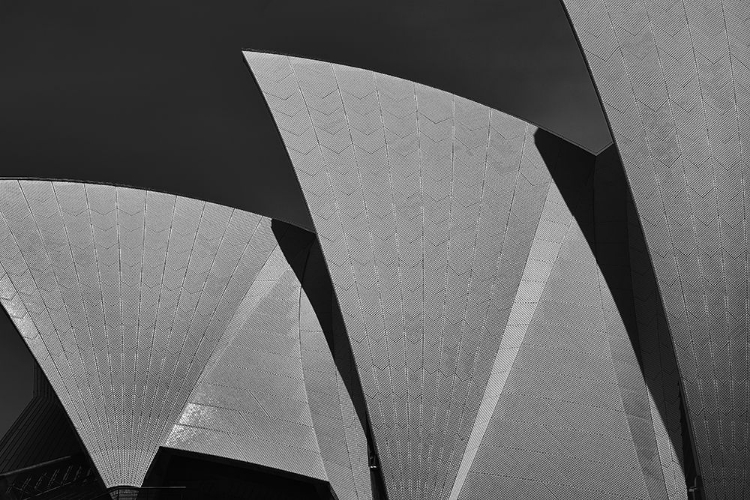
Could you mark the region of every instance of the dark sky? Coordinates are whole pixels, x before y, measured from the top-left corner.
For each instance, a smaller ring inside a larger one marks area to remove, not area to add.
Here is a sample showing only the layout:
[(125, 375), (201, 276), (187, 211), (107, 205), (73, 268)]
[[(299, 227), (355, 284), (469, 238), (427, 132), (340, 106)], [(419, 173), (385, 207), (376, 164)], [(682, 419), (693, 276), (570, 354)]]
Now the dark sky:
[[(520, 117), (598, 153), (612, 141), (582, 56), (559, 0), (127, 0), (0, 0), (0, 162), (3, 177), (28, 177), (85, 180), (151, 188), (236, 206), (309, 228), (311, 222), (287, 156), (267, 108), (245, 64), (241, 49), (269, 50), (349, 64), (391, 74), (447, 90)], [(0, 325), (0, 374), (3, 402), (0, 406), (0, 426), (24, 404), (32, 381), (29, 357), (11, 327)], [(24, 359), (29, 368), (18, 368)]]

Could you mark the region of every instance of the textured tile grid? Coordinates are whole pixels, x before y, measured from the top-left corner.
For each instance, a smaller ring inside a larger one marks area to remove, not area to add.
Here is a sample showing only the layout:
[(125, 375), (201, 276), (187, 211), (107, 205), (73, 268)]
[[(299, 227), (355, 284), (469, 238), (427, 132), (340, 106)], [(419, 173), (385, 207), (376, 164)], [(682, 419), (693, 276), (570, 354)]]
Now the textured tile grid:
[(311, 415), (321, 455), (328, 479), (339, 499), (369, 499), (373, 497), (371, 489), (366, 436), (354, 409), (351, 399), (334, 363), (331, 351), (308, 297), (303, 291), (300, 296), (300, 334), (302, 363)]
[(321, 479), (327, 480), (316, 438), (305, 388), (301, 359), (299, 332), (299, 313), (300, 285), (276, 244), (233, 317), (225, 349), (217, 350), (176, 425), (165, 442), (167, 446), (239, 460)]
[(748, 298), (746, 200), (747, 160), (741, 147), (748, 131), (748, 74), (750, 37), (748, 4), (741, 1), (614, 2), (565, 0), (598, 87), (627, 172), (666, 310), (690, 413), (707, 498), (742, 497), (747, 494), (747, 343), (746, 339)]
[(447, 497), (453, 484), (500, 340), (494, 325), (506, 323), (538, 223), (550, 178), (530, 136), (534, 129), (513, 118), (443, 92), (371, 72), (327, 64), (262, 54), (245, 54), (263, 90), (287, 146), (318, 230), (358, 365), (390, 497), (423, 498)]
[[(168, 312), (163, 326), (156, 324), (163, 333), (163, 342), (154, 347), (164, 352), (165, 359), (177, 357), (171, 377), (159, 382), (158, 387), (163, 390), (156, 397), (156, 401), (168, 403), (159, 410), (159, 421), (162, 426), (154, 439), (160, 440), (171, 428), (208, 360), (228, 326), (232, 314), (237, 310), (255, 276), (269, 256), (274, 240), (270, 230), (270, 220), (245, 212), (233, 211), (220, 242), (216, 233), (203, 235), (200, 231), (191, 233), (185, 230), (186, 239), (194, 238), (193, 251), (185, 264), (179, 248), (175, 250), (177, 262), (171, 269), (178, 270), (175, 277), (176, 289), (195, 294), (183, 303), (175, 297), (174, 305), (164, 309)], [(203, 210), (200, 220), (200, 226), (218, 226), (213, 214), (207, 212), (208, 204)], [(196, 251), (215, 255), (209, 264), (200, 253), (195, 257)], [(183, 376), (187, 372), (186, 383), (174, 384), (173, 380)]]
[[(663, 498), (666, 490), (668, 498), (685, 498), (686, 492), (682, 463), (679, 385), (678, 374), (668, 330), (664, 328), (663, 313), (650, 262), (628, 192), (624, 171), (614, 148), (596, 158), (593, 176), (594, 195), (592, 204), (596, 257), (603, 279), (600, 287), (611, 347), (627, 415), (651, 498)], [(587, 200), (586, 194), (581, 191), (579, 199)], [(661, 323), (657, 323), (657, 315), (661, 316)]]
[[(94, 434), (102, 431), (102, 426), (96, 415), (89, 386), (82, 363), (83, 351), (92, 345), (87, 330), (79, 332), (73, 330), (72, 323), (83, 314), (80, 299), (76, 308), (70, 308), (63, 298), (70, 299), (72, 292), (63, 296), (56, 282), (71, 283), (70, 274), (75, 275), (70, 248), (62, 249), (63, 242), (69, 241), (64, 231), (65, 226), (59, 206), (54, 199), (46, 203), (38, 203), (41, 212), (38, 224), (34, 220), (19, 183), (7, 181), (0, 184), (3, 216), (0, 229), (2, 236), (0, 259), (2, 270), (2, 302), (42, 368), (48, 373), (51, 384), (66, 407), (75, 409), (70, 412), (73, 423), (80, 432), (84, 427)], [(90, 451), (98, 451), (98, 443), (89, 438)], [(58, 330), (59, 335), (44, 335), (48, 330)], [(42, 192), (39, 197), (49, 200), (51, 193), (50, 188), (44, 197)], [(52, 249), (55, 260), (54, 265), (47, 256)], [(39, 231), (49, 235), (43, 242)]]
[(680, 407), (679, 371), (677, 367), (670, 334), (656, 282), (648, 277), (653, 274), (646, 244), (642, 237), (635, 236), (640, 234), (640, 227), (634, 207), (630, 203), (627, 216), (630, 224), (629, 239), (630, 264), (635, 313), (639, 338), (642, 369), (649, 391), (649, 403), (665, 485), (670, 499), (683, 499), (687, 497), (682, 447), (673, 443), (675, 436), (681, 437), (688, 429), (682, 429)]
[(649, 464), (642, 461), (640, 452), (650, 425), (650, 415), (638, 421), (631, 401), (634, 395), (646, 395), (646, 388), (642, 379), (623, 369), (633, 352), (629, 342), (622, 342), (623, 322), (609, 311), (612, 299), (604, 283), (593, 254), (579, 226), (564, 203), (556, 203), (551, 217), (564, 231), (552, 240), (558, 242), (556, 257), (547, 250), (547, 255), (554, 258), (544, 274), (544, 287), (530, 298), (538, 298), (534, 308), (522, 323), (521, 335), (503, 336), (518, 346), (503, 357), (503, 351), (498, 357), (498, 365), (511, 364), (495, 408), (491, 411), (484, 435), (458, 498), (482, 498), (489, 496), (549, 499), (612, 498), (663, 498), (666, 492), (662, 481), (661, 492), (649, 490)]
[[(653, 499), (667, 499), (671, 493), (674, 497), (683, 498), (686, 493), (682, 464), (674, 462), (675, 456), (675, 445), (681, 449), (682, 441), (672, 442), (675, 434), (668, 435), (660, 410), (656, 408), (651, 387), (646, 382), (641, 364), (625, 325), (622, 320), (611, 289), (608, 287), (603, 274), (599, 270), (600, 291), (601, 301), (611, 357), (622, 404), (622, 408), (630, 433), (630, 440), (634, 449), (641, 476), (637, 480), (639, 485), (645, 485), (644, 496)], [(675, 484), (671, 481), (672, 488), (668, 487), (665, 475), (670, 473), (674, 475), (682, 475), (682, 483)], [(676, 383), (672, 388), (665, 387), (662, 392), (673, 397), (678, 394)], [(669, 451), (669, 455), (660, 454), (659, 444)], [(663, 380), (676, 382), (675, 374), (670, 378), (663, 374)], [(679, 420), (670, 423), (679, 426)]]
[(269, 243), (274, 241), (268, 220), (245, 212), (168, 195), (112, 187), (65, 183), (3, 181), (0, 185), (0, 210), (2, 214), (2, 301), (58, 394), (107, 485), (140, 485), (161, 440), (172, 427), (227, 324), (270, 251)]
[(450, 494), (451, 500), (458, 498), (491, 418), (502, 393), (504, 386), (551, 271), (564, 237), (572, 222), (572, 216), (563, 210), (562, 217), (558, 216), (559, 206), (565, 204), (556, 186), (552, 185), (547, 195), (540, 222), (533, 240), (522, 278), (518, 288), (502, 338), (471, 434), (460, 466), (458, 475)]
[[(235, 313), (180, 418), (164, 443), (168, 447), (219, 456), (328, 481), (339, 498), (372, 498), (369, 481), (366, 438), (355, 414), (353, 405), (340, 378), (316, 315), (280, 245), (274, 245), (273, 250)], [(294, 258), (307, 259), (309, 243)]]

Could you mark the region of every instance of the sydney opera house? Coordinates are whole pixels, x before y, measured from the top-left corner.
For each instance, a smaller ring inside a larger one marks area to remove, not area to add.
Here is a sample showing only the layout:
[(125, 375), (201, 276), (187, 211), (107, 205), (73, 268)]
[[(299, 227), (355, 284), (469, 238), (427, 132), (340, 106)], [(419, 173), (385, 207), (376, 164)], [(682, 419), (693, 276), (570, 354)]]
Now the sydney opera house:
[[(8, 2), (0, 11), (0, 256), (1, 338), (29, 352), (29, 399), (0, 431), (0, 499), (240, 499), (413, 500), (577, 499), (710, 500), (750, 498), (748, 347), (750, 326), (748, 239), (750, 116), (750, 4), (744, 0), (314, 1), (133, 2), (109, 7), (94, 2)], [(0, 365), (1, 387), (20, 383)]]

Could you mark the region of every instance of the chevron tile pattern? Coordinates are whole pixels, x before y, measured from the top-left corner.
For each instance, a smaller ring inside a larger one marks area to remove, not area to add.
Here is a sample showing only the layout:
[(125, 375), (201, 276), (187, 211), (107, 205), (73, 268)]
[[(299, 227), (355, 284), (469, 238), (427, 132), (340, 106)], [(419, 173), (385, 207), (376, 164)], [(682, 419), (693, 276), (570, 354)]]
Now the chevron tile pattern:
[[(593, 463), (598, 457), (593, 439), (604, 431), (616, 435), (622, 457), (608, 465), (632, 467), (627, 479), (636, 481), (624, 497), (645, 498), (653, 490), (667, 495), (646, 385), (640, 374), (633, 350), (609, 294), (601, 295), (596, 263), (553, 182), (535, 140), (535, 128), (513, 117), (446, 93), (392, 77), (343, 66), (277, 55), (248, 52), (244, 53), (265, 97), (286, 145), (312, 213), (341, 308), (363, 386), (389, 498), (488, 498), (492, 481), (485, 461), (499, 451), (485, 444), (502, 411), (500, 400), (515, 391), (514, 360), (524, 352), (527, 331), (556, 338), (552, 352), (561, 344), (580, 345), (591, 330), (600, 336), (588, 359), (581, 357), (579, 368), (596, 359), (598, 385), (569, 373), (566, 386), (578, 394), (578, 406), (563, 396), (557, 405), (572, 423), (577, 417), (590, 422), (589, 440), (579, 445), (572, 438), (558, 462), (573, 455)], [(558, 282), (585, 269), (587, 280), (574, 285), (598, 291), (579, 311), (595, 319), (577, 326), (578, 317), (560, 305), (561, 284), (548, 293), (545, 285), (556, 268)], [(540, 477), (517, 476), (496, 462), (495, 476), (537, 482), (541, 492), (549, 490)], [(637, 394), (646, 413), (623, 402), (623, 389)], [(526, 365), (529, 372), (543, 373), (545, 364), (554, 361), (549, 355)], [(610, 400), (603, 405), (581, 403), (582, 391)], [(586, 491), (592, 496), (615, 492), (620, 483)], [(576, 246), (562, 244), (572, 230)], [(565, 247), (565, 261), (558, 265), (556, 255)], [(543, 416), (553, 418), (551, 406)], [(521, 498), (535, 498), (530, 490)]]
[(371, 479), (368, 460), (368, 445), (362, 424), (357, 416), (356, 411), (341, 374), (337, 368), (323, 331), (307, 296), (303, 293), (300, 299), (300, 327), (302, 360), (306, 387), (312, 418), (328, 479), (339, 499), (366, 499), (373, 498)]
[(276, 56), (245, 53), (281, 130), (311, 210), (342, 310), (362, 382), (390, 498), (434, 498), (447, 496), (457, 472), (501, 338), (492, 325), (506, 323), (544, 202), (550, 179), (533, 148), (533, 129), (521, 121), (442, 92), (394, 78), (330, 64)]
[(506, 497), (545, 499), (645, 498), (667, 499), (667, 490), (656, 445), (656, 436), (648, 402), (648, 393), (622, 322), (613, 311), (614, 303), (588, 243), (564, 204), (558, 204), (552, 216), (562, 229), (554, 239), (540, 230), (535, 242), (554, 242), (557, 252), (544, 254), (549, 266), (542, 277), (545, 287), (534, 296), (519, 293), (516, 303), (531, 303), (537, 311), (524, 324), (524, 334), (513, 338), (515, 357), (506, 357), (496, 365), (504, 365), (504, 387), (486, 425), (486, 431), (457, 499)]
[(158, 447), (179, 417), (212, 352), (276, 244), (269, 220), (253, 214), (185, 198), (109, 186), (27, 181), (0, 181), (0, 230), (1, 300), (55, 390), (106, 485), (140, 485)]
[[(357, 427), (352, 402), (341, 381), (315, 312), (280, 247), (276, 246), (239, 306), (180, 418), (165, 441), (167, 447), (227, 458), (327, 481), (340, 499), (372, 499), (367, 457), (367, 446), (362, 426)], [(298, 257), (307, 258), (308, 245)], [(295, 238), (287, 233), (282, 238)]]
[(707, 498), (743, 498), (748, 496), (748, 376), (747, 357), (748, 300), (746, 195), (747, 169), (746, 145), (750, 131), (748, 82), (750, 62), (750, 5), (740, 0), (681, 0), (633, 2), (622, 0), (565, 0), (598, 88), (622, 158), (644, 232), (649, 257), (653, 261), (677, 357)]
[(490, 420), (505, 389), (505, 385), (536, 309), (555, 262), (564, 238), (572, 221), (571, 214), (562, 209), (562, 217), (557, 216), (564, 203), (560, 194), (553, 185), (548, 193), (522, 278), (515, 298), (484, 395), (459, 471), (458, 477), (452, 488), (450, 499), (456, 499), (461, 492), (480, 445), (483, 441)]

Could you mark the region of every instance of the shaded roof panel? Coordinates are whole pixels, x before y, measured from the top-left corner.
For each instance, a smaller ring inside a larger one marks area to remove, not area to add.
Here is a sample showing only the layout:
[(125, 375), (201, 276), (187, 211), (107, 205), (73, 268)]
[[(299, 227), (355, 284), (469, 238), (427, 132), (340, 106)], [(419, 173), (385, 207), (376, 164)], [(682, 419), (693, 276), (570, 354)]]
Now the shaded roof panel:
[(743, 498), (750, 487), (748, 473), (748, 384), (747, 343), (749, 295), (747, 213), (748, 154), (750, 103), (748, 99), (750, 33), (747, 29), (748, 2), (677, 2), (667, 9), (656, 3), (644, 3), (565, 0), (599, 89), (623, 163), (658, 284), (675, 349), (706, 498)]
[(372, 499), (368, 465), (367, 443), (363, 428), (356, 417), (351, 400), (335, 364), (316, 314), (283, 249), (293, 248), (291, 260), (298, 260), (304, 270), (313, 238), (311, 234), (286, 225), (289, 230), (275, 231), (278, 243), (254, 281), (189, 399), (180, 417), (164, 441), (165, 447), (216, 456), (329, 482), (339, 499)]
[[(271, 219), (231, 208), (170, 195), (110, 186), (60, 182), (0, 180), (0, 299), (52, 385), (107, 486), (140, 486), (160, 445), (195, 451), (327, 481), (342, 498), (371, 498), (367, 439), (314, 311), (295, 272), (303, 273), (315, 235), (288, 224), (273, 229)], [(0, 440), (0, 463), (21, 458), (16, 441)], [(42, 452), (54, 451), (54, 440), (45, 439)], [(31, 419), (16, 425), (29, 433)], [(31, 415), (46, 424), (46, 414)]]
[(265, 94), (286, 143), (311, 208), (361, 378), (389, 498), (439, 498), (453, 482), (483, 392), (499, 339), (488, 325), (507, 321), (506, 292), (518, 285), (550, 180), (533, 150), (533, 128), (522, 121), (435, 89), (368, 71), (323, 62), (248, 52), (247, 59)]
[[(654, 422), (659, 416), (648, 391), (622, 321), (615, 310), (610, 289), (600, 286), (601, 272), (580, 228), (558, 192), (550, 190), (540, 224), (500, 347), (483, 405), (492, 394), (491, 409), (484, 414), (484, 433), (478, 443), (472, 441), (472, 461), (454, 487), (453, 499), (476, 499), (493, 490), (501, 497), (550, 499), (609, 498), (668, 498), (657, 445)], [(552, 234), (544, 229), (551, 221), (563, 225), (562, 230)], [(554, 251), (539, 251), (552, 243)]]
[[(553, 168), (560, 173), (592, 173), (595, 158), (557, 138), (552, 152), (539, 146), (535, 126), (459, 97), (412, 82), (346, 66), (279, 55), (249, 52), (245, 54), (275, 117), (310, 207), (344, 318), (365, 393), (378, 452), (390, 498), (459, 498), (464, 487), (491, 486), (484, 467), (503, 475), (503, 461), (481, 446), (493, 414), (517, 387), (516, 379), (505, 385), (528, 329), (536, 344), (593, 350), (583, 364), (604, 363), (606, 373), (594, 382), (570, 376), (546, 384), (538, 377), (528, 382), (546, 398), (562, 399), (570, 421), (598, 412), (588, 434), (609, 434), (620, 441), (630, 476), (618, 476), (617, 481), (637, 480), (631, 498), (666, 490), (645, 382), (640, 375), (634, 348), (608, 295), (600, 291), (600, 273), (589, 247), (549, 173)], [(568, 450), (585, 464), (598, 459), (583, 441)], [(610, 406), (586, 400), (576, 408), (564, 392), (602, 396)], [(532, 478), (542, 490), (560, 478), (540, 474)], [(550, 293), (564, 303), (566, 293), (574, 305), (546, 307)], [(524, 439), (536, 439), (528, 427), (514, 427)], [(597, 490), (619, 492), (616, 481)], [(474, 465), (484, 476), (478, 480), (470, 479)], [(533, 319), (550, 327), (540, 334)], [(544, 359), (530, 369), (545, 372)], [(627, 389), (628, 407), (619, 386), (620, 380)], [(520, 497), (536, 498), (531, 490)], [(605, 331), (605, 319), (613, 326)]]
[(0, 258), (2, 302), (57, 394), (107, 486), (140, 485), (163, 436), (171, 429), (228, 323), (276, 243), (268, 219), (250, 213), (171, 195), (100, 185), (0, 180)]

